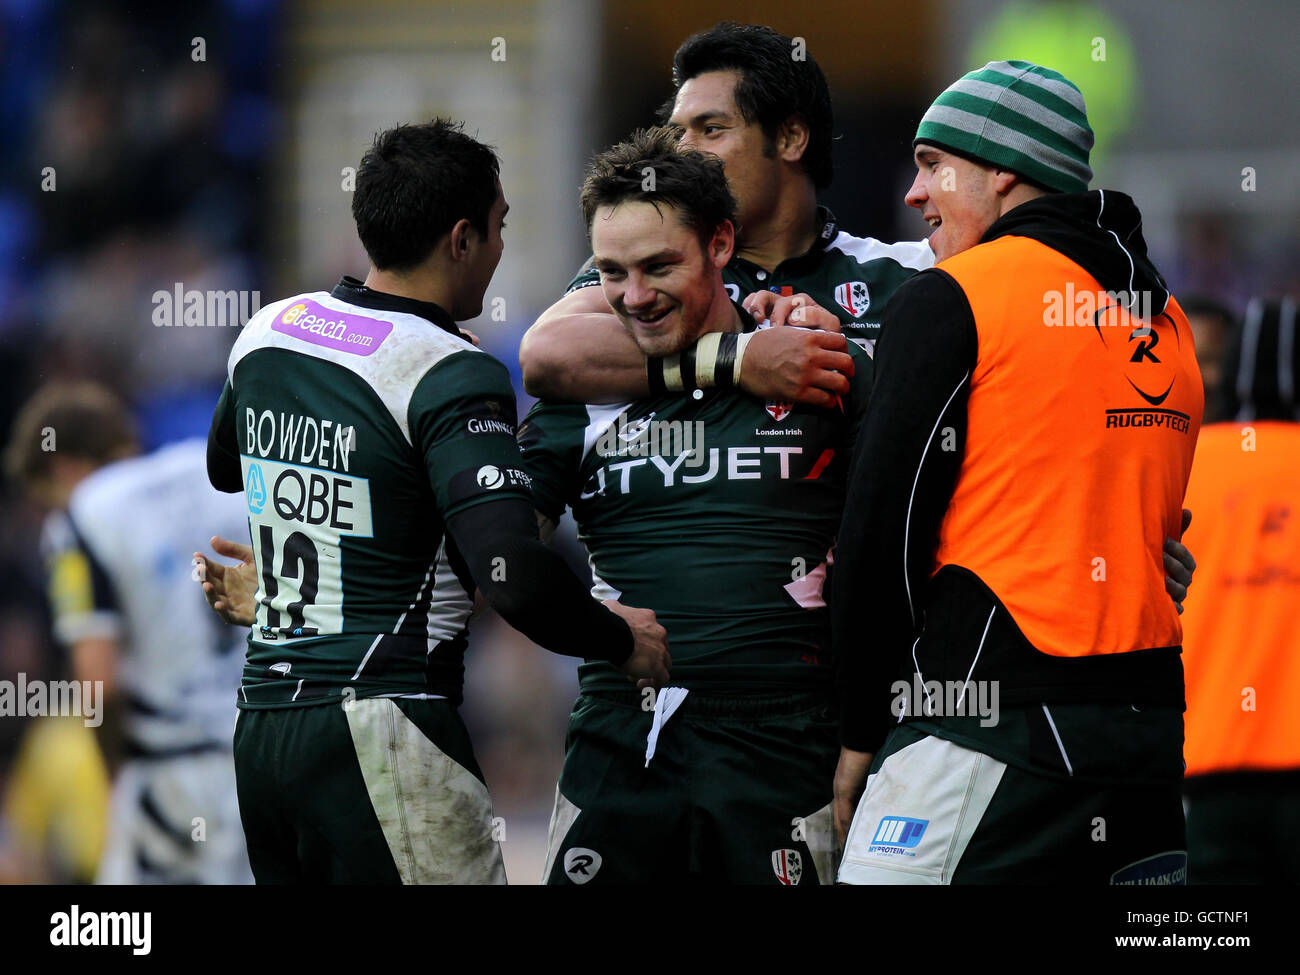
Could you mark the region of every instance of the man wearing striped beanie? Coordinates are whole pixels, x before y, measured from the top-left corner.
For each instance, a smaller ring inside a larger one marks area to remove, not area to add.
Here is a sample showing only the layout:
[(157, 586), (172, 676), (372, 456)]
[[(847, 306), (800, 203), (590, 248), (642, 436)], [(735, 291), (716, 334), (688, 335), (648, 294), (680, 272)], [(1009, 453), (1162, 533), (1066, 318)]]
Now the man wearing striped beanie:
[[(938, 171), (941, 177), (930, 207), (916, 200), (921, 176), (908, 195), (908, 204), (922, 209), (926, 221), (937, 230), (930, 240), (938, 261), (975, 245), (993, 220), (1025, 200), (1049, 193), (1085, 194), (1093, 174), (1088, 162), (1094, 139), (1080, 91), (1056, 71), (1019, 61), (994, 62), (964, 76), (942, 93), (923, 116), (913, 143), (917, 163)], [(943, 192), (960, 183), (962, 194), (948, 214)], [(982, 182), (975, 171), (982, 170)]]
[(832, 611), (843, 746), (835, 784), (835, 826), (848, 834), (838, 879), (848, 883), (1186, 883), (1186, 842), (1180, 796), (1184, 692), (1178, 612), (1189, 574), (1170, 586), (1163, 573), (1181, 573), (1166, 541), (1186, 528), (1181, 508), (1202, 414), (1203, 391), (1186, 318), (1147, 256), (1137, 206), (1124, 194), (1088, 188), (1093, 137), (1080, 90), (1058, 72), (1023, 61), (1000, 61), (967, 74), (939, 95), (918, 126), (913, 146), (918, 175), (905, 200), (930, 224), (937, 264), (901, 285), (884, 313), (871, 403), (858, 440), (836, 555)]

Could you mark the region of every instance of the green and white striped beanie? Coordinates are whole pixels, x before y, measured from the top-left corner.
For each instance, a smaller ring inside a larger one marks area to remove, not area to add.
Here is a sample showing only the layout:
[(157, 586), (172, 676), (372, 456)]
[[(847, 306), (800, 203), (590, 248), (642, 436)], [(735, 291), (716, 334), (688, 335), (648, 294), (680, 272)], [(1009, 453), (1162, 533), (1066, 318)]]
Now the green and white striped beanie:
[(1064, 192), (1085, 192), (1092, 177), (1089, 156), (1094, 140), (1080, 89), (1059, 73), (1025, 61), (994, 61), (962, 77), (939, 95), (920, 121), (912, 147), (922, 143), (1011, 170), (1047, 188)]

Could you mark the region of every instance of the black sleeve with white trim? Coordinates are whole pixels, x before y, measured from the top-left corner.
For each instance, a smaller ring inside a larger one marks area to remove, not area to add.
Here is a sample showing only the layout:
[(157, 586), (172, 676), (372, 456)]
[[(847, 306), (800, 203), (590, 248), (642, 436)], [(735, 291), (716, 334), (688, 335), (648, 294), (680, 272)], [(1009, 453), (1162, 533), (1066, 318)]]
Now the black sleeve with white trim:
[(507, 623), (541, 646), (557, 654), (622, 663), (633, 653), (633, 637), (626, 623), (594, 599), (558, 554), (545, 546), (539, 539), (533, 505), (508, 497), (489, 504), (479, 504), (462, 509), (447, 521), (448, 530), (465, 560), (469, 572), (486, 599)]
[(921, 625), (921, 602), (933, 565), (938, 529), (950, 500), (964, 453), (970, 378), (977, 358), (977, 332), (969, 304), (952, 277), (935, 269), (917, 275), (898, 289), (883, 315), (870, 403), (859, 435), (838, 539), (831, 605), (842, 744), (852, 750), (876, 752), (893, 720), (889, 709), (891, 683), (903, 674), (911, 646)]
[(632, 653), (633, 640), (629, 626), (595, 600), (562, 559), (539, 540), (531, 483), (516, 442), (516, 406), (508, 374), (503, 364), (483, 353), (468, 351), (444, 358), (422, 378), (412, 397), (408, 415), (412, 443), (425, 460), (438, 509), (477, 587), (503, 619), (538, 644), (558, 654), (623, 663)]

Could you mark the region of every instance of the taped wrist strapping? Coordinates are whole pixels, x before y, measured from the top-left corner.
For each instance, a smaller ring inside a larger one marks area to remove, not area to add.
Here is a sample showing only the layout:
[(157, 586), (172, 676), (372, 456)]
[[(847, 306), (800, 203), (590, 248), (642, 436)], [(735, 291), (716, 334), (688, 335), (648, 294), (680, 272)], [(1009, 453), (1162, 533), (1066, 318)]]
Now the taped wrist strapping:
[(755, 333), (715, 333), (705, 334), (692, 346), (679, 353), (668, 356), (652, 356), (647, 359), (647, 377), (652, 395), (709, 388), (734, 388), (739, 386), (742, 359), (745, 348)]

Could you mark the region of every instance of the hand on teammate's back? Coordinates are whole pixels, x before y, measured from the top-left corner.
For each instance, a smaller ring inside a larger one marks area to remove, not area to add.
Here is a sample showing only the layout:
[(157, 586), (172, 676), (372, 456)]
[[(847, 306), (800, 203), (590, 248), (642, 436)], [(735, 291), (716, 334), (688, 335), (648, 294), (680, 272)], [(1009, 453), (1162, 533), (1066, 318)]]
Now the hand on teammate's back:
[(651, 686), (659, 688), (668, 683), (671, 660), (667, 645), (667, 632), (657, 621), (655, 613), (651, 610), (625, 606), (616, 600), (604, 600), (603, 605), (623, 619), (631, 629), (634, 639), (633, 654), (619, 667), (630, 680), (635, 680), (639, 688)]
[(252, 548), (214, 535), (210, 542), (216, 554), (239, 560), (239, 565), (227, 566), (209, 559), (201, 553), (194, 553), (194, 557), (200, 568), (203, 591), (211, 608), (229, 625), (250, 626), (255, 622), (255, 596), (257, 585), (257, 571)]

